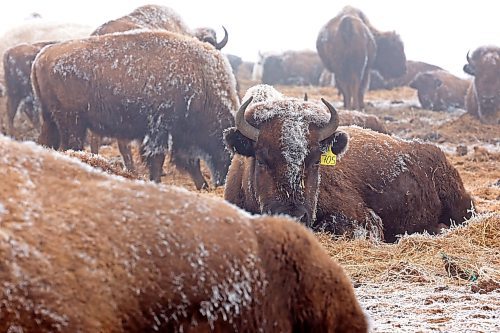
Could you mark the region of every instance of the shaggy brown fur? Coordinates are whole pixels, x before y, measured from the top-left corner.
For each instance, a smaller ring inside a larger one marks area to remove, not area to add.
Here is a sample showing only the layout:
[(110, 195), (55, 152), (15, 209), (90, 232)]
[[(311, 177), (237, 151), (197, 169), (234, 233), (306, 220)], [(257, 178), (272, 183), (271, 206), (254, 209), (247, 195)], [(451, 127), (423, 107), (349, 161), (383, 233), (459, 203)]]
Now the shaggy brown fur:
[(443, 69), (438, 66), (419, 61), (406, 60), (406, 73), (403, 75), (395, 78), (385, 79), (377, 72), (378, 76), (381, 80), (375, 84), (374, 79), (374, 75), (372, 71), (371, 75), (370, 84), (369, 90), (386, 89), (392, 89), (396, 87), (409, 86), (410, 83), (418, 74), (429, 71)]
[(440, 111), (447, 110), (451, 108), (464, 108), (464, 102), (466, 93), (471, 83), (470, 80), (462, 79), (444, 70), (435, 70), (418, 74), (409, 86), (418, 91), (418, 98), (420, 103), (423, 108), (436, 111)]
[(14, 135), (14, 119), (18, 110), (21, 109), (26, 115), (35, 128), (40, 129), (40, 116), (35, 104), (30, 76), (32, 63), (36, 56), (43, 47), (55, 43), (53, 42), (40, 42), (32, 44), (26, 43), (19, 44), (6, 50), (3, 56), (3, 60), (4, 76), (7, 94), (7, 108), (8, 130), (10, 135)]
[(189, 28), (178, 14), (174, 10), (169, 7), (158, 5), (145, 5), (137, 8), (129, 14), (114, 20), (109, 21), (98, 27), (91, 35), (101, 35), (119, 32), (124, 32), (136, 29), (161, 29), (197, 38), (201, 41), (209, 43), (219, 50), (223, 48), (227, 42), (227, 32), (224, 28), (225, 36), (221, 42), (217, 42), (215, 30), (208, 28), (198, 28), (193, 31)]
[(344, 126), (355, 125), (364, 128), (371, 129), (371, 130), (386, 134), (389, 133), (385, 125), (377, 116), (353, 110), (338, 110), (339, 118), (340, 122), (339, 125)]
[(351, 6), (345, 6), (339, 15), (351, 15), (359, 18), (367, 26), (374, 37), (377, 45), (377, 50), (375, 62), (373, 68), (381, 74), (383, 78), (387, 79), (399, 77), (406, 72), (406, 56), (404, 50), (404, 45), (399, 35), (394, 31), (383, 31), (379, 30), (373, 26), (366, 16), (361, 10)]
[[(296, 115), (290, 111), (273, 116), (266, 116), (264, 121), (256, 123), (260, 110), (272, 110), (283, 109), (282, 105), (290, 104), (289, 110), (297, 111), (311, 109), (312, 105), (300, 104), (291, 98), (287, 100), (269, 100), (250, 105), (245, 116), (260, 131), (256, 142), (247, 138), (234, 128), (225, 135), (228, 145), (235, 153), (228, 173), (224, 196), (227, 200), (252, 213), (281, 213), (296, 217), (316, 230), (323, 230), (352, 237), (372, 238), (393, 242), (398, 234), (428, 231), (435, 234), (444, 226), (449, 226), (452, 220), (459, 223), (470, 217), (471, 197), (465, 190), (459, 173), (447, 160), (443, 152), (435, 146), (414, 141), (406, 141), (383, 134), (353, 126), (340, 128), (332, 141), (334, 153), (346, 144), (345, 139), (349, 136), (349, 147), (334, 166), (319, 165), (319, 160), (317, 130), (303, 119), (303, 128), (308, 128), (305, 136), (306, 142), (289, 147), (285, 143), (287, 137), (294, 137), (296, 141), (302, 131), (284, 130), (284, 125), (292, 119), (298, 122)], [(290, 168), (302, 170), (294, 181), (299, 184), (296, 190), (290, 188)], [(283, 157), (288, 155), (299, 156), (300, 148), (304, 157), (302, 161), (297, 158), (288, 163)], [(305, 210), (308, 219), (299, 214)], [(301, 129), (297, 124), (290, 128)]]
[(500, 124), (500, 48), (496, 46), (482, 46), (475, 50), (470, 57), (467, 55), (468, 62), (464, 67), (464, 71), (469, 74), (474, 76), (473, 82), (467, 93), (466, 100), (466, 109), (472, 115), (479, 118), (481, 122), (494, 125)]
[[(373, 27), (364, 13), (360, 10), (350, 6), (345, 6), (337, 16), (332, 19), (321, 29), (316, 42), (318, 53), (325, 67), (335, 74), (335, 79), (337, 87), (343, 95), (345, 108), (363, 109), (364, 92), (368, 89), (371, 69), (378, 71), (382, 77), (387, 79), (402, 76), (406, 70), (406, 57), (404, 51), (404, 45), (399, 36), (394, 32), (383, 32)], [(352, 97), (353, 101), (349, 102)]]
[(66, 149), (81, 150), (87, 128), (100, 135), (126, 140), (141, 140), (152, 180), (159, 181), (166, 152), (171, 151), (173, 164), (190, 174), (198, 189), (209, 186), (200, 170), (200, 158), (205, 159), (212, 173), (212, 181), (215, 186), (223, 184), (230, 161), (229, 153), (225, 149), (222, 139), (222, 130), (235, 124), (232, 112), (240, 106), (235, 89), (235, 80), (227, 60), (221, 53), (210, 46), (193, 38), (165, 31), (133, 31), (127, 34), (112, 34), (55, 44), (45, 48), (38, 56), (33, 64), (32, 81), (42, 109), (43, 124), (39, 142), (49, 147)]
[(450, 226), (451, 220), (460, 223), (471, 217), (472, 198), (466, 191), (459, 173), (446, 158), (443, 152), (436, 146), (415, 141), (406, 141), (368, 130), (352, 127), (342, 128), (350, 135), (349, 148), (335, 167), (322, 166), (320, 170), (321, 174), (321, 183), (318, 202), (317, 220), (313, 229), (329, 231), (338, 234), (346, 234), (352, 237), (377, 237), (388, 242), (394, 242), (398, 234), (421, 232), (437, 233), (443, 226)]
[(364, 108), (364, 95), (368, 87), (369, 81), (370, 70), (373, 66), (376, 54), (376, 46), (374, 38), (368, 27), (364, 24), (362, 20), (355, 16), (342, 13), (331, 20), (323, 27), (318, 36), (316, 44), (319, 55), (325, 67), (335, 75), (335, 82), (337, 87), (343, 96), (344, 107), (348, 109), (355, 109), (359, 110)]
[(0, 332), (7, 332), (259, 332), (367, 332), (367, 321), (355, 297), (352, 285), (340, 266), (332, 260), (312, 234), (300, 225), (286, 218), (253, 217), (217, 198), (191, 193), (179, 188), (159, 186), (151, 183), (134, 182), (90, 170), (86, 165), (57, 153), (32, 144), (22, 144), (0, 136), (0, 170), (2, 182), (0, 196)]

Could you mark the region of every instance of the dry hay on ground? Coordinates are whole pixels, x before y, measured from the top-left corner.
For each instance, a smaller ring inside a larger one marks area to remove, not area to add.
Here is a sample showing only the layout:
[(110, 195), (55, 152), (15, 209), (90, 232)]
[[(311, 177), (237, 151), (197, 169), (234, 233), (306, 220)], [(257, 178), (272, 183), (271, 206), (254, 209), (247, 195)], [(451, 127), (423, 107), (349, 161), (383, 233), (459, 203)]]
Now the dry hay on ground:
[(318, 233), (317, 237), (330, 254), (340, 262), (356, 283), (399, 281), (431, 283), (476, 284), (491, 280), (500, 283), (500, 212), (477, 215), (465, 224), (454, 227), (437, 236), (422, 234), (405, 235), (395, 244), (374, 243), (367, 240), (348, 240), (341, 237), (333, 239), (330, 234)]

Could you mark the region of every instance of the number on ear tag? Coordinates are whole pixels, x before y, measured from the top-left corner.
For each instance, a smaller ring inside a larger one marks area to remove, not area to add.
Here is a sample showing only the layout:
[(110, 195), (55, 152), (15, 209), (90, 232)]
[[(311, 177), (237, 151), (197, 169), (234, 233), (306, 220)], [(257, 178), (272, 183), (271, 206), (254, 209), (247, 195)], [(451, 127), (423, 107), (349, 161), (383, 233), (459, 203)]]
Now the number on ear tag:
[(332, 152), (331, 147), (332, 149), (331, 145), (330, 145), (327, 152), (321, 155), (320, 162), (321, 165), (334, 166), (336, 165), (336, 155)]

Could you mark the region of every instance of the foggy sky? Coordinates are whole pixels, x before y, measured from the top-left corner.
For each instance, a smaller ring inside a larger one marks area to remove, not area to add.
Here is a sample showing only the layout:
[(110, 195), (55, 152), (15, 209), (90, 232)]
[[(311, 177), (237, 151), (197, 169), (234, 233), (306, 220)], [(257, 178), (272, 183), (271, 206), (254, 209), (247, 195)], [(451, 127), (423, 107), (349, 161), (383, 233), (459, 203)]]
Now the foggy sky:
[(170, 7), (180, 14), (190, 27), (209, 26), (215, 28), (218, 34), (222, 34), (221, 24), (225, 26), (229, 33), (229, 41), (223, 52), (237, 55), (248, 61), (256, 61), (260, 52), (310, 49), (315, 51), (315, 43), (319, 31), (324, 24), (338, 13), (342, 7), (348, 4), (361, 9), (368, 17), (373, 25), (380, 30), (394, 30), (402, 37), (408, 59), (428, 62), (442, 67), (461, 77), (466, 77), (462, 70), (467, 51), (486, 44), (500, 45), (500, 27), (497, 22), (499, 13), (500, 4), (495, 1), (479, 0), (473, 2), (428, 0), (412, 1), (365, 0), (349, 1), (289, 1), (255, 0), (244, 2), (233, 0), (206, 1), (194, 0), (148, 1), (141, 0), (121, 1), (98, 1), (22, 0), (16, 0), (2, 3), (0, 10), (0, 29), (2, 33), (10, 27), (20, 24), (33, 12), (39, 12), (46, 20), (87, 24), (96, 27), (107, 21), (127, 14), (140, 5), (149, 4), (160, 4)]

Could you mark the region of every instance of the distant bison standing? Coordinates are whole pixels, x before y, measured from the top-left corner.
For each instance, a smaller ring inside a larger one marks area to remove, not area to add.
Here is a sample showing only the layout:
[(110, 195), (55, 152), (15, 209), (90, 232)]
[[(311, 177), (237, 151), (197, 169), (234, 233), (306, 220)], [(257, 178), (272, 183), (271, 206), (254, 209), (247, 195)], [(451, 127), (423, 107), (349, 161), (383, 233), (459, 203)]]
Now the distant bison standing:
[(285, 217), (253, 217), (218, 198), (193, 193), (177, 188), (134, 182), (91, 170), (80, 162), (31, 144), (21, 144), (0, 136), (0, 170), (10, 176), (3, 177), (0, 192), (0, 256), (0, 332), (74, 333), (81, 332), (137, 333), (144, 332), (368, 332), (368, 322), (355, 296), (351, 282), (344, 272), (306, 228)]
[(399, 36), (393, 32), (381, 32), (372, 26), (364, 13), (353, 7), (347, 6), (342, 9), (340, 13), (324, 25), (318, 35), (316, 42), (317, 51), (326, 69), (334, 73), (337, 87), (343, 96), (345, 109), (364, 109), (364, 95), (369, 85), (371, 69), (377, 70), (385, 78), (397, 77), (403, 75), (406, 70), (406, 57), (404, 51), (404, 45)]
[(469, 89), (466, 96), (466, 110), (472, 115), (480, 119), (482, 122), (490, 124), (500, 124), (500, 48), (495, 46), (483, 46), (475, 50), (471, 56), (467, 55), (467, 63), (464, 67), (464, 71), (469, 74), (474, 76), (474, 80)]
[(19, 44), (6, 50), (3, 56), (4, 77), (5, 81), (7, 96), (7, 113), (9, 134), (14, 135), (14, 119), (18, 111), (24, 112), (35, 128), (39, 129), (40, 125), (40, 116), (37, 108), (35, 104), (30, 76), (31, 74), (32, 62), (43, 47), (55, 43), (53, 42), (40, 42), (32, 44), (26, 43)]
[(143, 140), (142, 145), (152, 180), (159, 182), (166, 152), (170, 150), (173, 163), (190, 174), (198, 189), (209, 186), (200, 171), (200, 158), (204, 158), (211, 171), (214, 185), (223, 185), (231, 157), (226, 150), (222, 138), (222, 131), (234, 124), (233, 111), (238, 109), (239, 102), (235, 89), (235, 80), (227, 59), (210, 45), (189, 37), (165, 31), (155, 30), (97, 36), (48, 46), (38, 55), (33, 64), (32, 79), (35, 92), (41, 104), (43, 123), (39, 143), (55, 148), (82, 150), (87, 128), (100, 135), (129, 140)]
[[(228, 174), (224, 195), (225, 199), (252, 213), (288, 214), (316, 230), (323, 230), (352, 237), (365, 237), (393, 242), (398, 234), (428, 231), (435, 234), (443, 226), (449, 226), (452, 220), (460, 223), (470, 216), (471, 197), (465, 190), (458, 172), (447, 160), (443, 152), (434, 145), (402, 140), (369, 130), (353, 127), (336, 128), (339, 122), (336, 110), (324, 100), (325, 108), (318, 104), (297, 99), (284, 97), (268, 86), (257, 86), (250, 88), (236, 117), (236, 127), (226, 131), (225, 136), (229, 148), (235, 153)], [(320, 165), (320, 158), (330, 146), (339, 159), (335, 166)]]
[(418, 74), (409, 85), (412, 88), (417, 90), (419, 102), (423, 108), (436, 111), (440, 111), (447, 110), (451, 108), (464, 108), (464, 101), (467, 90), (470, 85), (470, 80), (462, 79), (444, 70), (435, 70)]

